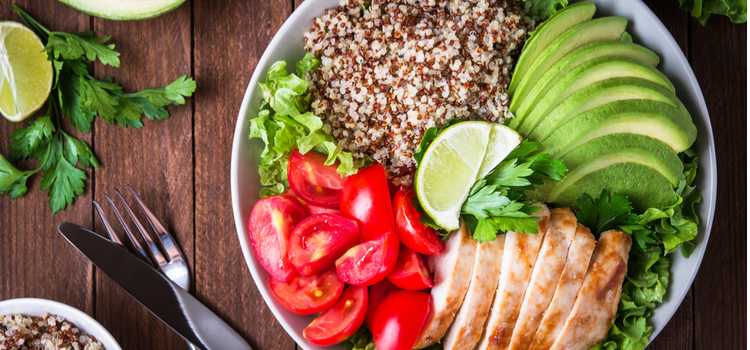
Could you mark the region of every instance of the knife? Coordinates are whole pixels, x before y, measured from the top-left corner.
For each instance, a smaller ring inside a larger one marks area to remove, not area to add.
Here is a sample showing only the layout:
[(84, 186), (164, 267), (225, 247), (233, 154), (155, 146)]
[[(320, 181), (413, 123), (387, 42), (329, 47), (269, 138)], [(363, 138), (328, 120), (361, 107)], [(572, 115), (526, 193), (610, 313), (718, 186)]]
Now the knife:
[(220, 318), (194, 297), (156, 270), (128, 251), (122, 246), (112, 242), (87, 229), (71, 223), (64, 222), (58, 225), (58, 230), (68, 241), (120, 287), (155, 316), (190, 343), (202, 350), (227, 349), (251, 349), (244, 339)]

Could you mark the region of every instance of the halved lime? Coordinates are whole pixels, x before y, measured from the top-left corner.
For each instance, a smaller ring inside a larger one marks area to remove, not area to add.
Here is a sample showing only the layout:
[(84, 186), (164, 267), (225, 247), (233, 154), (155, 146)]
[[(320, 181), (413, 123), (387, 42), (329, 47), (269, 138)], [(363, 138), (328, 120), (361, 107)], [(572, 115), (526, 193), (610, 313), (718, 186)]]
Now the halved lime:
[(489, 143), (487, 146), (483, 161), (476, 179), (477, 180), (491, 172), (495, 167), (507, 157), (509, 153), (519, 145), (523, 138), (514, 130), (506, 126), (499, 124), (492, 124), (492, 130), (490, 134)]
[(23, 120), (38, 110), (44, 103), (50, 94), (53, 77), (52, 63), (47, 60), (47, 54), (43, 52), (44, 44), (32, 31), (20, 23), (10, 21), (0, 22), (0, 111), (8, 120), (15, 121)]

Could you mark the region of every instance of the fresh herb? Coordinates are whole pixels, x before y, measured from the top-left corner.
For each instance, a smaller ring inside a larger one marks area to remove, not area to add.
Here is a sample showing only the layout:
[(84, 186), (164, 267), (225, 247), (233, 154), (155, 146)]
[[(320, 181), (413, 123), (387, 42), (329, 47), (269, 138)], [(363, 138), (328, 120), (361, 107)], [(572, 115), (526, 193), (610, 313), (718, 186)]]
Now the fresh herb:
[(568, 5), (568, 0), (525, 0), (524, 3), (531, 2), (532, 4), (530, 9), (528, 13), (530, 16), (534, 16), (538, 17), (543, 20), (547, 19), (555, 13), (561, 10)]
[(688, 12), (703, 25), (705, 25), (709, 16), (712, 14), (726, 15), (734, 23), (745, 23), (747, 20), (747, 0), (679, 0), (680, 4), (680, 8)]
[(369, 162), (369, 158), (354, 160), (351, 153), (342, 151), (332, 136), (323, 129), (323, 120), (311, 112), (310, 99), (307, 81), (301, 78), (308, 72), (317, 69), (321, 61), (308, 53), (296, 66), (296, 74), (288, 74), (284, 60), (274, 63), (268, 70), (265, 83), (258, 83), (263, 93), (263, 99), (257, 117), (250, 121), (250, 138), (260, 138), (265, 145), (260, 157), (259, 168), (260, 180), (263, 187), (260, 192), (261, 198), (282, 193), (288, 188), (287, 169), (291, 151), (297, 148), (302, 155), (312, 150), (328, 155), (324, 165), (332, 165), (338, 160), (339, 164), (337, 170), (342, 177), (356, 173), (358, 168)]
[[(55, 71), (55, 78), (46, 113), (35, 120), (28, 126), (20, 128), (11, 133), (11, 149), (7, 160), (0, 155), (0, 193), (9, 193), (14, 200), (27, 192), (26, 181), (33, 173), (43, 172), (40, 189), (47, 192), (51, 212), (55, 213), (72, 204), (75, 197), (80, 196), (83, 192), (86, 173), (76, 166), (100, 168), (100, 164), (89, 145), (64, 131), (61, 126), (62, 117), (67, 117), (72, 125), (82, 132), (89, 133), (91, 124), (97, 114), (111, 125), (116, 122), (124, 127), (142, 127), (141, 117), (145, 114), (147, 118), (162, 120), (170, 117), (166, 107), (170, 104), (179, 105), (185, 103), (185, 97), (191, 96), (196, 87), (194, 80), (183, 75), (167, 87), (147, 89), (139, 92), (127, 94), (123, 92), (122, 87), (111, 78), (100, 80), (89, 75), (88, 63), (98, 60), (103, 64), (118, 67), (120, 54), (114, 50), (114, 44), (107, 44), (108, 36), (97, 38), (92, 31), (74, 34), (50, 31), (17, 6), (12, 5), (23, 22), (37, 34), (46, 44), (45, 49)], [(35, 170), (21, 171), (11, 164), (23, 159), (35, 159), (40, 166)]]
[(376, 350), (372, 333), (369, 330), (364, 324), (357, 332), (345, 340), (343, 344), (345, 350)]

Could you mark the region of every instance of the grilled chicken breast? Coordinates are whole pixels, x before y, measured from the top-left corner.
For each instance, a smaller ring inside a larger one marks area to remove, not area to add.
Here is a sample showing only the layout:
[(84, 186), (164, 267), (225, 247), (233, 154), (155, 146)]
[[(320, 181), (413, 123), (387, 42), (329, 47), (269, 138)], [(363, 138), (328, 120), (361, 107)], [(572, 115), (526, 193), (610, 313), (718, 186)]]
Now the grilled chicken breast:
[(596, 242), (589, 229), (577, 223), (575, 237), (570, 246), (561, 276), (554, 290), (554, 294), (534, 336), (529, 348), (535, 350), (539, 349), (544, 350), (550, 349), (561, 330), (573, 306), (585, 276)]
[(571, 210), (567, 208), (552, 209), (546, 234), (537, 258), (529, 283), (511, 339), (509, 348), (515, 350), (526, 350), (530, 347), (536, 331), (552, 298), (564, 267), (570, 245), (576, 235), (577, 219)]
[(470, 285), (463, 303), (443, 343), (444, 350), (469, 350), (473, 349), (481, 337), (501, 272), (501, 268), (505, 238), (504, 234), (498, 236), (494, 241), (484, 242), (478, 245)]
[(479, 348), (491, 350), (508, 348), (532, 271), (547, 228), (550, 212), (546, 205), (541, 204), (542, 208), (533, 215), (543, 218), (539, 223), (539, 234), (523, 234), (516, 232), (506, 232), (504, 251), (500, 277), (490, 316)]
[(623, 282), (627, 269), (628, 256), (632, 243), (630, 235), (622, 231), (616, 230), (610, 230), (602, 233), (597, 244), (584, 280), (573, 307), (561, 331), (552, 348), (561, 350), (588, 349), (602, 341), (611, 327), (611, 320), (615, 317), (618, 307)]
[(452, 233), (446, 243), (446, 247), (443, 253), (427, 257), (428, 263), (434, 270), (434, 285), (431, 291), (430, 310), (421, 333), (414, 347), (418, 349), (423, 348), (438, 342), (443, 337), (454, 318), (465, 296), (470, 283), (477, 249), (477, 243), (463, 223), (460, 228)]

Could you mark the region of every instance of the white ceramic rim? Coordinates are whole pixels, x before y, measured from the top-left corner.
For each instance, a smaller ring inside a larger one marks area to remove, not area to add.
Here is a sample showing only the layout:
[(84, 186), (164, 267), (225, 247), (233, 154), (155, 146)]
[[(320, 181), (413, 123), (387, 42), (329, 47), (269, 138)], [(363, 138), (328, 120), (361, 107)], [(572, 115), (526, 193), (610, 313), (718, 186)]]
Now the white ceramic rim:
[(0, 301), (0, 315), (19, 314), (27, 316), (41, 316), (42, 312), (46, 312), (50, 314), (62, 316), (81, 330), (94, 337), (101, 342), (106, 350), (121, 350), (120, 346), (112, 336), (100, 323), (90, 316), (82, 311), (74, 307), (55, 301), (37, 298), (19, 298)]

